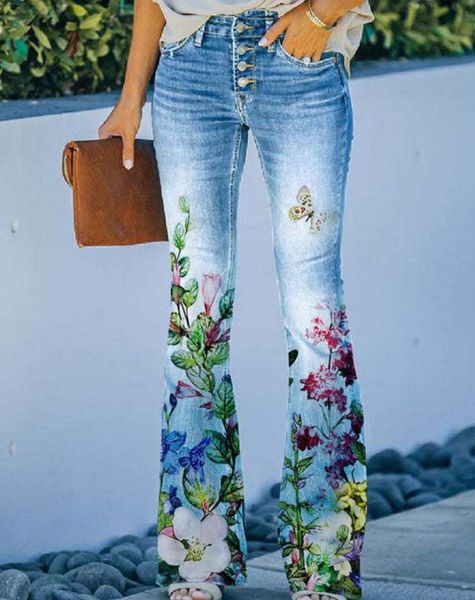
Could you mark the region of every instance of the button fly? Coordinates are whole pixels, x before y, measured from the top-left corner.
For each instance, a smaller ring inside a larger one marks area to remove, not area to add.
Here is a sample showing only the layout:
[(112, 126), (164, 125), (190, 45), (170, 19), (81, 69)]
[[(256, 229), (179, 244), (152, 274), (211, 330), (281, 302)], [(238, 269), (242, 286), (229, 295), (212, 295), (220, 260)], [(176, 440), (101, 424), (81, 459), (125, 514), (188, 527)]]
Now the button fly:
[(239, 33), (242, 33), (248, 27), (243, 23), (238, 23), (236, 27), (236, 31)]
[(250, 83), (250, 80), (244, 77), (240, 77), (237, 82), (240, 87), (244, 87)]
[(244, 61), (239, 61), (237, 65), (238, 70), (242, 72), (243, 71), (252, 66)]

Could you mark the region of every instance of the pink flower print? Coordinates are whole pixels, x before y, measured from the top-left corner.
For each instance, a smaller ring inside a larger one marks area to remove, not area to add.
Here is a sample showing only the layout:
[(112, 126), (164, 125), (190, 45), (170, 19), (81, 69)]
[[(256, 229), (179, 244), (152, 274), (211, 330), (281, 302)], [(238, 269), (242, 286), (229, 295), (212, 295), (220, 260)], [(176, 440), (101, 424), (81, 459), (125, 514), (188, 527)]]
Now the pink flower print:
[(175, 285), (180, 285), (181, 280), (180, 277), (180, 267), (177, 262), (175, 263), (172, 274), (172, 284)]
[(202, 294), (204, 303), (205, 311), (206, 316), (210, 316), (212, 306), (215, 300), (219, 290), (221, 286), (221, 276), (218, 274), (204, 274), (202, 280)]
[(353, 356), (353, 352), (351, 346), (346, 347), (348, 348), (340, 348), (337, 354), (333, 360), (333, 367), (336, 368), (345, 379), (345, 385), (352, 385), (357, 378), (354, 362)]
[(293, 564), (298, 564), (299, 562), (300, 555), (299, 550), (295, 549), (294, 549), (291, 554), (291, 560)]
[(175, 392), (175, 396), (180, 399), (185, 398), (198, 397), (202, 397), (203, 394), (187, 383), (183, 381), (179, 380), (176, 386)]
[(312, 449), (321, 443), (321, 439), (315, 431), (315, 427), (307, 426), (302, 426), (296, 431), (295, 436), (295, 443), (298, 449), (302, 451)]
[(326, 398), (334, 391), (334, 383), (336, 380), (336, 373), (324, 365), (321, 365), (318, 370), (310, 373), (308, 377), (300, 380), (303, 385), (302, 390), (307, 392), (307, 398), (319, 401)]

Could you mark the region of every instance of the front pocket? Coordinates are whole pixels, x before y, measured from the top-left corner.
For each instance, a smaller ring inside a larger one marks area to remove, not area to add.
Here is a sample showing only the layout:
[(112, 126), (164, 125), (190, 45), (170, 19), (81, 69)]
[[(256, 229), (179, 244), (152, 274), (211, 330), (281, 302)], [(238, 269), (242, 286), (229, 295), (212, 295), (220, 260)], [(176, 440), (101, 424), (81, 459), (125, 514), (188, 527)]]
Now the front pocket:
[(307, 69), (320, 69), (332, 65), (336, 65), (336, 56), (334, 55), (321, 59), (317, 61), (306, 60), (295, 57), (285, 50), (282, 43), (282, 39), (278, 38), (276, 42), (276, 53), (286, 60), (300, 67)]
[(168, 42), (160, 40), (160, 53), (163, 54), (170, 55), (174, 54), (185, 47), (194, 37), (194, 33), (193, 33), (178, 41)]

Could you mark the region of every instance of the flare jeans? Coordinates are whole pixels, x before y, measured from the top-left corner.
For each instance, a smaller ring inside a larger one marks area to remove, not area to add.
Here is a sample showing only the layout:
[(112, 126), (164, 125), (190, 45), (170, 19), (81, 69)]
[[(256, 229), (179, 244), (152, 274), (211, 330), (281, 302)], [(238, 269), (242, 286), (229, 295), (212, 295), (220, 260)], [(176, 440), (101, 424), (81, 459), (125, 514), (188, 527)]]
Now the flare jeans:
[(345, 190), (352, 138), (352, 110), (343, 54), (326, 51), (316, 63), (294, 57), (285, 51), (281, 36), (267, 49), (256, 43), (278, 17), (272, 10), (250, 10), (236, 15), (211, 17), (197, 32), (178, 42), (161, 42), (161, 56), (156, 73), (152, 108), (154, 140), (170, 240), (171, 302), (165, 372), (165, 396), (162, 411), (162, 447), (160, 463), (158, 521), (158, 586), (181, 581), (245, 585), (247, 573), (243, 477), (241, 468), (238, 420), (229, 362), (231, 328), (235, 290), (236, 218), (239, 188), (249, 130), (255, 139), (267, 188), (272, 221), (272, 233), (280, 303), (288, 345), (288, 423), (283, 461), (278, 520), (278, 537), (290, 591), (305, 590), (338, 594), (353, 599), (361, 598), (360, 561), (366, 518), (366, 472), (362, 406), (343, 291), (340, 257)]

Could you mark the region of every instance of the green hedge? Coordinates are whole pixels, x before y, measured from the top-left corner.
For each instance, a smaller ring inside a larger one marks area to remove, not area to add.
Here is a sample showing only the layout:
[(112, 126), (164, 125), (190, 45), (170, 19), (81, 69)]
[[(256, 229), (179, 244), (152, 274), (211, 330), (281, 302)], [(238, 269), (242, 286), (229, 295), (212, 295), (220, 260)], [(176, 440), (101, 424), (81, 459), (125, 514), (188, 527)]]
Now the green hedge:
[[(7, 99), (41, 97), (109, 90), (120, 87), (123, 78), (132, 24), (131, 11), (123, 8), (121, 0), (92, 0), (84, 2), (68, 0), (0, 0), (0, 98)], [(475, 0), (461, 0), (457, 2), (442, 0), (370, 0), (376, 18), (374, 22), (366, 26), (358, 59), (439, 56), (473, 51), (475, 38)]]

